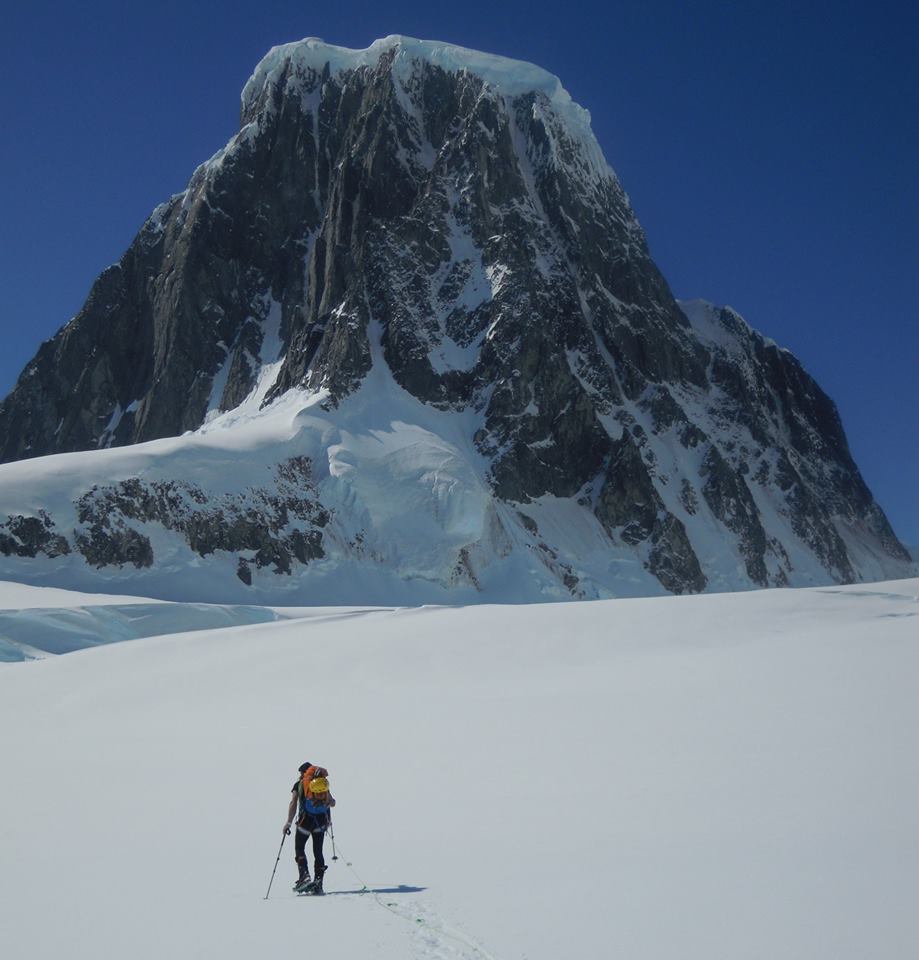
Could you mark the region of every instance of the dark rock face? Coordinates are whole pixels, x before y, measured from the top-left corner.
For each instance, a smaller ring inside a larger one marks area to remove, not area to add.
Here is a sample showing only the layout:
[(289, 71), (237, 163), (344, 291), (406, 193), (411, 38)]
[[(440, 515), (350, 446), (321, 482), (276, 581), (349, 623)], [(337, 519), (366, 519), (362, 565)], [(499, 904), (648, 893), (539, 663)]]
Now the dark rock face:
[(54, 521), (44, 512), (38, 517), (10, 517), (0, 528), (0, 553), (6, 555), (55, 557), (78, 551), (91, 567), (132, 566), (138, 569), (151, 567), (157, 558), (149, 537), (140, 531), (158, 526), (177, 533), (192, 551), (203, 558), (222, 550), (239, 556), (239, 578), (245, 583), (251, 583), (250, 566), (271, 568), (275, 573), (290, 574), (295, 564), (305, 565), (324, 556), (322, 532), (330, 517), (320, 504), (310, 478), (311, 465), (307, 457), (295, 457), (277, 465), (273, 486), (249, 490), (246, 496), (210, 497), (201, 487), (186, 481), (146, 481), (134, 478), (104, 487), (94, 487), (74, 502), (78, 525), (69, 538), (56, 530)]
[(52, 558), (67, 555), (70, 551), (70, 546), (65, 538), (54, 532), (54, 521), (45, 511), (40, 510), (37, 516), (8, 516), (7, 520), (0, 524), (0, 554), (32, 558), (42, 555)]
[[(577, 498), (592, 511), (615, 548), (634, 548), (667, 591), (702, 591), (709, 581), (694, 545), (693, 524), (703, 516), (735, 544), (751, 586), (787, 583), (790, 555), (764, 519), (764, 508), (777, 512), (835, 580), (855, 578), (847, 535), (898, 562), (909, 560), (853, 464), (835, 407), (792, 356), (766, 341), (731, 311), (678, 305), (649, 255), (645, 238), (618, 181), (604, 161), (580, 111), (548, 83), (524, 89), (482, 71), (453, 69), (418, 41), (391, 38), (345, 64), (312, 40), (272, 51), (244, 90), (240, 133), (195, 173), (185, 191), (156, 209), (122, 259), (98, 277), (80, 314), (39, 349), (0, 408), (0, 458), (6, 460), (155, 439), (198, 428), (210, 413), (270, 402), (294, 387), (326, 391), (329, 410), (359, 390), (374, 362), (384, 362), (401, 388), (438, 410), (475, 410), (481, 423), (473, 439), (498, 500), (524, 505), (544, 497)], [(48, 518), (11, 517), (0, 529), (0, 552), (27, 555), (78, 550), (90, 564), (151, 564), (154, 548), (133, 524), (154, 522), (180, 534), (201, 557), (222, 549), (239, 555), (238, 579), (251, 583), (251, 564), (285, 573), (322, 555), (325, 507), (302, 474), (285, 494), (259, 493), (257, 506), (222, 501), (189, 483), (128, 481), (88, 492), (79, 503), (81, 530), (68, 539)], [(573, 594), (578, 590), (573, 563), (544, 544), (536, 550)], [(457, 559), (457, 576), (475, 577), (468, 557)]]
[(664, 588), (674, 593), (699, 592), (705, 588), (706, 581), (681, 521), (667, 510), (654, 485), (639, 448), (627, 431), (614, 446), (596, 507), (596, 515), (608, 533), (633, 546), (648, 544), (647, 567), (660, 581)]
[(249, 562), (259, 568), (271, 566), (275, 573), (289, 574), (295, 561), (304, 565), (323, 556), (322, 531), (328, 520), (328, 513), (317, 503), (315, 491), (310, 482), (310, 463), (300, 456), (277, 466), (275, 487), (250, 490), (247, 497), (210, 498), (200, 487), (184, 481), (146, 482), (134, 478), (105, 488), (94, 488), (76, 502), (79, 522), (89, 527), (90, 535), (77, 534), (77, 546), (91, 564), (103, 547), (113, 550), (112, 563), (131, 563), (139, 567), (153, 563), (153, 553), (147, 540), (143, 549), (129, 523), (157, 523), (180, 534), (194, 552), (203, 558), (219, 550), (237, 554), (247, 570)]
[(747, 573), (753, 583), (764, 586), (769, 584), (764, 558), (767, 542), (754, 500), (740, 472), (732, 469), (715, 447), (711, 446), (701, 465), (700, 475), (704, 480), (703, 495), (714, 516), (737, 536), (740, 550), (745, 562)]

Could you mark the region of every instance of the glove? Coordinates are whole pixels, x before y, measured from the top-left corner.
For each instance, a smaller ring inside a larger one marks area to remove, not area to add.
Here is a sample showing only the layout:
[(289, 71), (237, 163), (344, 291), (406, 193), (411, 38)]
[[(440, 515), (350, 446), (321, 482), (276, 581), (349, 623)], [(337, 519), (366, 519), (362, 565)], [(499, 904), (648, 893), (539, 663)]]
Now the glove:
[(283, 833), (286, 835), (290, 835), (291, 831), (291, 824), (292, 823), (288, 822), (284, 824)]

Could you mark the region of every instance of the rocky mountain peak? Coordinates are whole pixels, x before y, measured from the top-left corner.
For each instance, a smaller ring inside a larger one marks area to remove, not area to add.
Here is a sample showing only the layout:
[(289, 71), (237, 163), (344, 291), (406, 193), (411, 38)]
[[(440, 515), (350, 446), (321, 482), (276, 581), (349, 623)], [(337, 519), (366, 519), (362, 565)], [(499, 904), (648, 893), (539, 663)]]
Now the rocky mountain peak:
[[(395, 36), (354, 51), (310, 39), (270, 50), (242, 92), (240, 131), (194, 173), (185, 191), (157, 208), (120, 262), (99, 276), (81, 313), (39, 350), (0, 409), (0, 447), (4, 460), (138, 443), (201, 429), (228, 416), (251, 416), (293, 396), (319, 402), (331, 425), (380, 386), (370, 372), (387, 377), (427, 415), (463, 416), (462, 448), (500, 509), (488, 515), (488, 542), (442, 543), (440, 582), (449, 583), (458, 568), (479, 586), (488, 579), (479, 568), (528, 548), (568, 595), (589, 596), (617, 591), (615, 567), (573, 556), (561, 533), (553, 540), (540, 525), (562, 500), (589, 520), (600, 556), (626, 553), (662, 588), (672, 592), (796, 582), (796, 576), (849, 580), (902, 569), (908, 558), (861, 479), (832, 403), (791, 355), (755, 332), (735, 312), (702, 303), (678, 304), (653, 261), (630, 203), (591, 133), (589, 116), (550, 74), (534, 66), (445, 44)], [(326, 529), (309, 528), (311, 564), (328, 555), (319, 544), (335, 526), (315, 463), (335, 458), (310, 448), (315, 515), (330, 517)]]

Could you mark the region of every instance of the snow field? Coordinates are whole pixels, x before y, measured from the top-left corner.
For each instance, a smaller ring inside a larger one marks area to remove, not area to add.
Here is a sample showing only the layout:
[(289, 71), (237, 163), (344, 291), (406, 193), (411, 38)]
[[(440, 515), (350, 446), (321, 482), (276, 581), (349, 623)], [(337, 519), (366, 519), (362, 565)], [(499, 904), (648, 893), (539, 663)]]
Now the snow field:
[[(919, 943), (913, 900), (919, 877), (919, 768), (916, 757), (919, 580), (884, 585), (590, 603), (330, 612), (327, 616), (140, 640), (0, 668), (0, 735), (5, 785), (0, 795), (0, 927), (6, 957), (251, 958), (308, 946), (311, 953), (347, 958), (677, 958), (912, 958)], [(321, 901), (292, 895), (292, 842), (287, 839), (269, 901), (264, 899), (297, 766), (306, 759), (331, 768), (338, 852)], [(381, 893), (359, 894), (363, 881)]]

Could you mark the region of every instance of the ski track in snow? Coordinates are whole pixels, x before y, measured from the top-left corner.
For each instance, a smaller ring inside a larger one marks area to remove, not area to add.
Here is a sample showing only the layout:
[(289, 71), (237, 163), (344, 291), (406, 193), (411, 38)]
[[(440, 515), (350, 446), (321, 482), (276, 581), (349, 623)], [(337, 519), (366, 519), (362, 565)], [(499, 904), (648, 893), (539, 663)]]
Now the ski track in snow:
[[(449, 923), (421, 897), (405, 900), (393, 899), (393, 894), (403, 892), (398, 888), (375, 889), (366, 886), (352, 869), (352, 874), (362, 886), (359, 896), (373, 900), (375, 908), (379, 908), (404, 921), (410, 929), (413, 945), (413, 956), (421, 960), (501, 960), (486, 950), (455, 924)], [(328, 895), (334, 895), (343, 891), (331, 891)], [(347, 862), (346, 867), (352, 868)]]
[[(354, 889), (328, 889), (323, 899), (343, 897), (356, 897), (372, 904), (373, 911), (381, 910), (404, 922), (403, 932), (411, 937), (412, 956), (418, 960), (502, 960), (498, 956), (488, 951), (454, 922), (449, 922), (422, 897), (402, 898), (404, 893), (419, 892), (418, 888), (405, 885), (397, 887), (369, 887), (355, 870), (352, 863), (343, 856), (338, 860), (358, 884)], [(314, 899), (308, 895), (297, 895), (298, 900)], [(330, 869), (337, 865), (331, 862)]]

